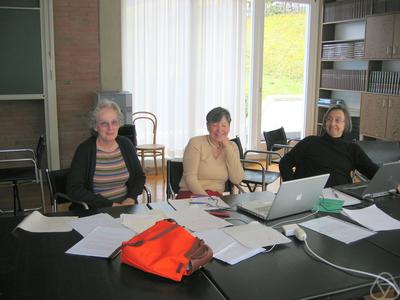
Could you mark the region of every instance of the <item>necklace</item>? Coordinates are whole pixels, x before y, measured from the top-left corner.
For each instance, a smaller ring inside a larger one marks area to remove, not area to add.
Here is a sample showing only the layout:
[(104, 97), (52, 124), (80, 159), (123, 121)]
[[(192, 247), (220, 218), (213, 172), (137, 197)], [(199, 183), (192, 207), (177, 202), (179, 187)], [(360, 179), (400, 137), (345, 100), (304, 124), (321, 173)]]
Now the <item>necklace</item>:
[(221, 146), (220, 144), (216, 145), (212, 142), (209, 135), (207, 136), (208, 142), (212, 147), (213, 147), (219, 150), (220, 150)]

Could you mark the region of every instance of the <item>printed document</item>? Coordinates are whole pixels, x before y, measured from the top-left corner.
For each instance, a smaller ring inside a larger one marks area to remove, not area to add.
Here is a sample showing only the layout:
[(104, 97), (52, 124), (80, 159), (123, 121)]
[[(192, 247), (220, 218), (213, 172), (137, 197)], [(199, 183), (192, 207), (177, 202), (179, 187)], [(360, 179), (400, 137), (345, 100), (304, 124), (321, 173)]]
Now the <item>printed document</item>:
[(360, 209), (355, 210), (343, 209), (343, 214), (362, 225), (372, 230), (377, 231), (393, 230), (400, 229), (400, 221), (391, 217), (380, 209), (374, 204), (368, 207)]
[(265, 249), (261, 247), (252, 249), (242, 245), (230, 236), (220, 229), (213, 229), (207, 231), (194, 233), (196, 236), (205, 241), (208, 246), (213, 250), (213, 254), (214, 258), (218, 259), (232, 265), (251, 257), (257, 254), (265, 251)]
[(37, 211), (33, 211), (31, 214), (24, 218), (24, 220), (16, 227), (18, 227), (26, 231), (39, 233), (52, 232), (65, 232), (72, 231), (72, 227), (69, 222), (78, 219), (78, 216), (58, 217), (48, 217), (43, 215)]
[(376, 233), (360, 226), (329, 216), (318, 218), (307, 221), (299, 224), (304, 227), (305, 227), (347, 244), (363, 239), (372, 235)]
[(82, 217), (76, 220), (70, 222), (73, 228), (83, 236), (85, 237), (87, 235), (93, 230), (97, 227), (101, 226), (104, 227), (125, 228), (123, 226), (119, 221), (108, 214), (104, 213), (98, 213), (100, 214), (93, 215), (86, 217)]
[(271, 246), (278, 244), (288, 243), (292, 241), (276, 230), (270, 227), (263, 225), (258, 222), (253, 222), (243, 225), (235, 226), (223, 229), (224, 232), (228, 234), (240, 243), (245, 246), (249, 248), (255, 248)]
[(216, 196), (207, 196), (203, 197), (199, 197), (183, 199), (175, 200), (169, 200), (169, 203), (177, 210), (185, 209), (189, 207), (197, 207), (201, 208), (205, 210), (212, 210), (225, 209), (230, 208), (230, 206), (220, 198)]
[(125, 226), (135, 231), (136, 232), (140, 233), (144, 231), (155, 224), (156, 222), (167, 218), (163, 211), (153, 209), (144, 214), (122, 214), (120, 215), (121, 223)]
[(220, 218), (213, 216), (206, 212), (202, 208), (196, 207), (187, 207), (189, 208), (179, 210), (172, 212), (166, 212), (169, 218), (174, 219), (180, 225), (188, 228), (193, 231), (203, 231), (218, 228), (222, 228), (227, 226), (231, 226), (232, 224)]
[(68, 250), (65, 252), (68, 254), (80, 255), (98, 257), (108, 258), (114, 256), (116, 250), (118, 250), (121, 245), (123, 241), (127, 241), (136, 235), (136, 233), (124, 227), (120, 228), (97, 227), (87, 235), (80, 241)]

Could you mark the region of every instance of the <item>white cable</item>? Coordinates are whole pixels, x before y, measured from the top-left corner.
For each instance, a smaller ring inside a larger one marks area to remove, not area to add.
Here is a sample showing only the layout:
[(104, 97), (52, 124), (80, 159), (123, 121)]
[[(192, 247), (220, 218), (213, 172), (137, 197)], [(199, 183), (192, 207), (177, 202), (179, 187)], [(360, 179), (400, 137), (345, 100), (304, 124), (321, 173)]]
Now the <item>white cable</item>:
[(389, 280), (379, 275), (362, 271), (344, 267), (332, 263), (318, 255), (312, 250), (310, 248), (308, 244), (306, 239), (304, 240), (307, 250), (318, 259), (327, 264), (335, 268), (345, 271), (363, 275), (379, 279), (385, 282), (393, 288), (397, 294), (398, 295), (400, 295), (400, 289), (396, 282), (392, 282)]
[(298, 221), (309, 217), (318, 213), (320, 211), (318, 210), (314, 212), (303, 217), (297, 219), (293, 219), (285, 221), (280, 222), (275, 224), (270, 227), (272, 228), (276, 228), (277, 225), (280, 225), (286, 223), (290, 223)]

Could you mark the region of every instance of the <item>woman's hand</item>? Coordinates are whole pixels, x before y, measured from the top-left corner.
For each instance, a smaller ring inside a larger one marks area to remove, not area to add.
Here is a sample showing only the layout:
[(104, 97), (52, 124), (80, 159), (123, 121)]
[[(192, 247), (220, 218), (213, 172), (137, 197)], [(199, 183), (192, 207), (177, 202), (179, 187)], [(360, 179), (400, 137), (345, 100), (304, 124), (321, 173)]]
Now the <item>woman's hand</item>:
[(120, 205), (124, 206), (127, 205), (132, 205), (136, 204), (136, 201), (134, 199), (130, 198), (126, 198), (125, 200), (120, 203)]

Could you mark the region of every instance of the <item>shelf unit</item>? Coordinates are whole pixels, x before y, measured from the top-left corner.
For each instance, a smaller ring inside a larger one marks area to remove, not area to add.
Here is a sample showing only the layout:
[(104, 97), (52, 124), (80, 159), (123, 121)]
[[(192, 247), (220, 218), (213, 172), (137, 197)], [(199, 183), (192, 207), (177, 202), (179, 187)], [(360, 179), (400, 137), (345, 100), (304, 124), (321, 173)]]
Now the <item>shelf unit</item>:
[[(354, 123), (352, 136), (356, 138), (369, 137), (390, 140), (400, 140), (400, 76), (400, 0), (323, 0), (323, 7), (321, 24), (320, 65), (319, 98), (344, 100)], [(322, 130), (322, 118), (329, 106), (325, 104), (319, 106), (317, 98), (315, 133), (320, 134)]]

